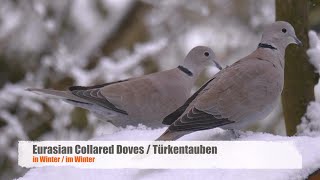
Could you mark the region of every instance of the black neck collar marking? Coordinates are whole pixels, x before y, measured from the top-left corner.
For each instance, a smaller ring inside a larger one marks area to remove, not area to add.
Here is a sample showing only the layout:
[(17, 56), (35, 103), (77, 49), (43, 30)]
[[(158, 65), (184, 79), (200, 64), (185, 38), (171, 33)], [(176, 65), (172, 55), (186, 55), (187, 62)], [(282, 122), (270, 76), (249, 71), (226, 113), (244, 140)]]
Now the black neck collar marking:
[(258, 48), (268, 48), (273, 50), (277, 50), (277, 48), (276, 48), (271, 45), (263, 43), (259, 43), (258, 46)]
[(193, 76), (193, 73), (191, 71), (184, 67), (180, 65), (178, 67), (179, 71), (180, 70), (189, 76)]

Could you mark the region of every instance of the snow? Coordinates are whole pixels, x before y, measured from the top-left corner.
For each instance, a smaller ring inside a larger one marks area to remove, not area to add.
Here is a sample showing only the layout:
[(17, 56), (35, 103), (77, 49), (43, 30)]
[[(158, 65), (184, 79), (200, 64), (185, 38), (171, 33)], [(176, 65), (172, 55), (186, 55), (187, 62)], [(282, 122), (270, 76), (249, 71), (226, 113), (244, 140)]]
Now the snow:
[[(315, 67), (318, 73), (320, 73), (320, 42), (319, 38), (316, 33), (317, 32), (311, 31), (309, 33), (309, 44), (310, 48), (308, 49), (307, 53), (310, 59), (309, 60), (311, 64)], [(319, 100), (320, 102), (320, 99)]]
[(311, 136), (319, 136), (320, 132), (320, 103), (316, 102), (311, 102), (308, 107), (307, 109), (307, 113), (305, 115), (302, 119), (302, 123), (298, 126), (298, 133), (301, 134)]
[[(288, 137), (280, 136), (264, 133), (240, 132), (240, 138), (236, 141), (251, 141), (255, 140), (274, 141), (293, 141), (303, 158), (303, 168), (300, 170), (238, 170), (211, 169), (201, 170), (151, 170), (147, 169), (143, 170), (133, 169), (112, 170), (84, 169), (80, 169), (72, 167), (52, 167), (34, 168), (18, 180), (31, 180), (44, 179), (48, 180), (65, 179), (75, 179), (79, 180), (84, 179), (150, 179), (156, 180), (161, 179), (199, 179), (199, 177), (206, 179), (222, 179), (226, 180), (231, 179), (237, 179), (254, 180), (259, 179), (264, 180), (284, 180), (288, 179), (293, 180), (297, 180), (304, 179), (313, 172), (320, 166), (320, 137), (312, 137), (302, 136)], [(143, 126), (137, 127), (128, 127), (120, 130), (111, 135), (104, 135), (91, 139), (94, 141), (103, 141), (126, 140), (130, 141), (149, 140), (153, 140), (161, 134), (166, 129), (151, 129)], [(232, 136), (230, 132), (218, 128), (210, 130), (202, 131), (191, 134), (181, 138), (181, 140), (197, 140), (201, 141), (224, 140), (232, 140)]]
[[(316, 136), (320, 136), (320, 82), (318, 82), (318, 84), (314, 86), (315, 101), (311, 102), (307, 108), (307, 110), (306, 114), (302, 118), (302, 122), (297, 128), (297, 133), (301, 135)], [(309, 57), (309, 61), (315, 68), (317, 73), (320, 73), (320, 40), (316, 33), (317, 32), (311, 31), (309, 33), (309, 41), (310, 47), (307, 52), (307, 53)]]
[[(310, 58), (309, 60), (312, 65), (316, 68), (317, 73), (320, 73), (320, 40), (316, 33), (317, 32), (311, 31), (310, 30), (309, 35), (310, 43), (309, 41), (310, 46), (309, 51), (308, 49), (307, 53)], [(318, 83), (314, 88), (315, 97), (315, 101), (320, 103), (320, 84), (318, 81)]]

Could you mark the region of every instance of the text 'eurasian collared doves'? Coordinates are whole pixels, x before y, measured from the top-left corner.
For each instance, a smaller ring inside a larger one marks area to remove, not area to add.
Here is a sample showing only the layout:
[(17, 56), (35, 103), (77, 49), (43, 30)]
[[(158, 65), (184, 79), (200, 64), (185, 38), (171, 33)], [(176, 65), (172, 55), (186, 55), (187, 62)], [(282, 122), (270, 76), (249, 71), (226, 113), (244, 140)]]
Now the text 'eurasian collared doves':
[(119, 126), (134, 125), (143, 124), (152, 127), (158, 127), (162, 125), (161, 120), (166, 116), (182, 105), (187, 100), (190, 95), (191, 90), (197, 78), (207, 65), (213, 62), (218, 65), (214, 60), (215, 56), (214, 52), (209, 47), (203, 46), (197, 46), (190, 51), (186, 57), (182, 65), (170, 70), (150, 74), (135, 78), (88, 87), (76, 86), (70, 87), (68, 91), (61, 91), (46, 89), (41, 89), (31, 88), (27, 90), (63, 99), (65, 101), (79, 107), (86, 109), (103, 116), (106, 120), (110, 120), (114, 125)]
[(164, 119), (163, 123), (171, 126), (156, 140), (175, 140), (185, 135), (196, 131), (209, 129), (217, 127), (221, 127), (225, 129), (240, 129), (244, 127), (249, 123), (256, 120), (263, 120), (273, 109), (282, 91), (284, 82), (284, 62), (285, 50), (288, 45), (292, 43), (300, 45), (301, 43), (296, 36), (294, 29), (289, 23), (282, 21), (277, 21), (264, 29), (260, 43), (255, 51), (228, 67), (222, 70), (206, 83), (193, 95), (187, 100), (185, 104)]

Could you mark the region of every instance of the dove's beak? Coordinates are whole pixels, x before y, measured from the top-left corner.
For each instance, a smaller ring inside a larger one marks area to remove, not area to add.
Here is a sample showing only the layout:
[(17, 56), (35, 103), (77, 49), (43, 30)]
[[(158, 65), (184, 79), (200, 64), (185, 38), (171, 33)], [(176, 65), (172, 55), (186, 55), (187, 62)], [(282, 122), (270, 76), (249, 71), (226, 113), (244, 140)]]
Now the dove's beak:
[(293, 38), (295, 41), (295, 42), (298, 46), (302, 46), (303, 44), (302, 43), (297, 37), (293, 36)]
[(216, 67), (220, 70), (222, 70), (222, 69), (221, 65), (214, 60), (213, 61)]

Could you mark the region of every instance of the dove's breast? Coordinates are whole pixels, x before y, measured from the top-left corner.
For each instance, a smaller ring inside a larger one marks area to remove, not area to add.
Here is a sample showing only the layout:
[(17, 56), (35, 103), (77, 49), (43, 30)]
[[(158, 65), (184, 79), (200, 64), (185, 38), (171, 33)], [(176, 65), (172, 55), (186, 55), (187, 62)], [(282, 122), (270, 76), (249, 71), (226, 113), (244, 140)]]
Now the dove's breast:
[(228, 128), (232, 128), (241, 129), (245, 127), (253, 121), (262, 120), (268, 116), (277, 104), (283, 88), (284, 74), (283, 70), (269, 61), (254, 61), (252, 67), (248, 68), (248, 66), (246, 70), (241, 70), (243, 79), (247, 79), (236, 81), (233, 85), (233, 100), (227, 96), (223, 99), (219, 100), (221, 104), (228, 104), (227, 101), (235, 101), (231, 103), (229, 102), (229, 107), (221, 105), (222, 115), (227, 117), (231, 120), (236, 122), (236, 123), (224, 126)]

